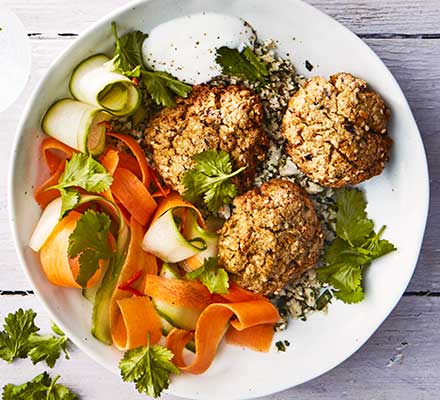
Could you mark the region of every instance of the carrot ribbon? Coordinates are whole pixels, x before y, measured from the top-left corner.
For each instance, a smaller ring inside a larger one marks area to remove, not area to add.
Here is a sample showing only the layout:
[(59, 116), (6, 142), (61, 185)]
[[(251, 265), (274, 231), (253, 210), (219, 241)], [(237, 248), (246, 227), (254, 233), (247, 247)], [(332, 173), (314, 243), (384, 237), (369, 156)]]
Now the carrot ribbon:
[[(76, 227), (78, 219), (82, 216), (78, 211), (72, 211), (59, 222), (43, 246), (40, 250), (40, 261), (44, 272), (51, 283), (60, 286), (74, 288), (82, 288), (76, 281), (79, 271), (79, 264), (78, 257), (74, 259), (70, 259), (68, 255), (69, 237)], [(99, 279), (102, 270), (106, 264), (100, 261), (100, 267), (87, 283), (88, 288), (96, 284)]]
[[(110, 306), (110, 328), (113, 341), (116, 347), (121, 350), (127, 350), (131, 348), (147, 344), (148, 338), (147, 332), (150, 332), (150, 339), (151, 343), (155, 343), (161, 338), (161, 327), (160, 320), (154, 308), (148, 298), (144, 296), (135, 296), (134, 298), (130, 292), (119, 288), (125, 286), (140, 271), (142, 275), (153, 275), (157, 274), (157, 264), (156, 257), (144, 251), (141, 246), (144, 233), (144, 228), (132, 217), (130, 223), (131, 236), (126, 258), (120, 274), (116, 288), (112, 296)], [(139, 277), (136, 281), (130, 282), (129, 286), (137, 290), (143, 287), (143, 282)]]
[[(196, 351), (194, 360), (188, 365), (183, 362), (183, 351), (187, 343), (191, 340), (192, 336), (188, 331), (175, 328), (167, 335), (166, 346), (176, 355), (172, 362), (183, 371), (195, 374), (201, 374), (209, 368), (215, 356), (219, 344), (229, 328), (229, 323), (237, 331), (242, 331), (263, 325), (270, 326), (278, 321), (280, 317), (275, 307), (268, 300), (257, 300), (248, 302), (223, 304), (217, 303), (209, 305), (202, 313), (199, 318), (194, 335)], [(259, 328), (259, 334), (263, 335), (257, 343), (254, 332), (249, 331), (234, 338), (230, 333), (230, 340), (247, 346), (246, 337), (250, 338), (253, 348), (260, 348), (264, 351), (268, 349), (267, 343), (272, 342), (273, 327), (269, 332), (268, 328)]]
[(50, 173), (50, 177), (37, 187), (34, 191), (34, 197), (40, 207), (44, 208), (53, 200), (57, 197), (59, 197), (59, 191), (55, 189), (48, 190), (46, 189), (57, 184), (65, 168), (66, 160), (70, 159), (77, 151), (62, 143), (52, 138), (46, 138), (41, 145), (41, 150), (44, 161), (48, 168)]

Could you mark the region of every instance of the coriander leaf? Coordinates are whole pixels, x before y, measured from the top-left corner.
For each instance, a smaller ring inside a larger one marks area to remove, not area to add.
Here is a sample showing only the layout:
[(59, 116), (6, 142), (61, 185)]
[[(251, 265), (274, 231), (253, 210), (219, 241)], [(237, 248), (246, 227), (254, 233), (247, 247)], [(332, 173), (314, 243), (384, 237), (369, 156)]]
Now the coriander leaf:
[(68, 257), (73, 258), (79, 256), (79, 272), (76, 281), (84, 288), (90, 279), (100, 267), (99, 264), (100, 260), (108, 260), (112, 254), (108, 241), (108, 236), (110, 228), (111, 222), (110, 218), (104, 213), (99, 213), (92, 210), (87, 210), (79, 219), (75, 229), (69, 237)]
[(346, 189), (336, 192), (336, 201), (338, 209), (337, 214), (336, 235), (342, 239), (352, 244), (359, 242), (370, 236), (374, 226), (373, 221), (367, 218), (366, 210), (366, 202), (363, 197), (362, 192), (356, 189)]
[(266, 66), (254, 53), (251, 48), (246, 47), (244, 51), (240, 53), (237, 49), (232, 49), (224, 46), (217, 49), (216, 61), (222, 68), (222, 73), (226, 75), (232, 75), (252, 82), (259, 81), (264, 81), (264, 77), (268, 76), (268, 72)]
[(34, 322), (36, 315), (34, 311), (30, 309), (25, 311), (21, 308), (13, 314), (11, 312), (5, 319), (3, 328), (5, 329), (0, 334), (0, 358), (10, 363), (16, 358), (25, 358), (29, 349), (29, 344), (28, 339), (31, 334), (38, 331), (39, 329)]
[(172, 95), (174, 93), (181, 97), (186, 98), (193, 88), (189, 85), (179, 81), (166, 72), (158, 71), (146, 71), (146, 70), (141, 73), (146, 89), (155, 102), (159, 105), (167, 107), (171, 107), (175, 105), (175, 101)]
[(326, 283), (331, 284), (335, 288), (341, 290), (351, 291), (356, 289), (361, 284), (362, 276), (362, 269), (360, 265), (355, 265), (343, 263), (331, 265), (317, 269), (317, 274), (318, 278), (322, 283)]
[(30, 349), (27, 355), (32, 359), (33, 364), (37, 364), (38, 362), (45, 361), (50, 368), (53, 368), (57, 359), (60, 357), (61, 351), (63, 351), (67, 360), (69, 356), (67, 349), (68, 340), (66, 336), (61, 336), (57, 337), (50, 335), (39, 335), (34, 333), (29, 336), (29, 343)]
[(377, 234), (372, 233), (371, 239), (365, 242), (362, 247), (362, 251), (366, 251), (370, 255), (371, 259), (375, 259), (387, 254), (391, 252), (396, 250), (395, 246), (388, 241), (384, 239), (380, 239), (382, 235), (386, 228), (386, 226), (382, 226)]
[(215, 212), (219, 210), (224, 204), (229, 204), (236, 195), (237, 191), (236, 185), (230, 182), (230, 179), (241, 172), (246, 168), (244, 167), (232, 172), (232, 164), (228, 153), (222, 151), (208, 150), (192, 157), (196, 164), (194, 168), (186, 172), (183, 177), (183, 183), (185, 187), (184, 198), (195, 203), (202, 195), (205, 203), (210, 211)]
[(138, 391), (155, 398), (159, 396), (163, 390), (168, 388), (170, 381), (170, 374), (179, 374), (179, 370), (175, 367), (171, 361), (174, 356), (172, 352), (160, 345), (151, 346), (148, 342), (147, 346), (135, 348), (126, 352), (119, 364), (121, 375), (123, 380), (129, 382), (134, 382)]
[(58, 184), (54, 188), (81, 187), (87, 191), (99, 193), (108, 189), (112, 182), (112, 177), (102, 165), (98, 161), (94, 160), (92, 156), (81, 153), (77, 153), (72, 156), (71, 160), (66, 163), (65, 169), (59, 180)]
[(255, 68), (261, 75), (265, 77), (269, 75), (266, 65), (259, 57), (257, 57), (253, 50), (248, 46), (243, 50), (243, 54), (246, 58)]
[(76, 400), (79, 398), (66, 387), (57, 383), (59, 376), (58, 375), (52, 380), (47, 372), (43, 372), (30, 381), (20, 385), (6, 384), (3, 388), (2, 400), (28, 400), (30, 399), (35, 400)]
[(111, 62), (115, 71), (131, 77), (140, 77), (140, 69), (143, 64), (142, 53), (142, 45), (144, 40), (149, 36), (140, 31), (136, 31), (130, 32), (120, 37), (118, 35), (116, 23), (112, 21), (112, 30), (115, 41), (115, 53)]
[(375, 259), (379, 258), (387, 254), (396, 250), (397, 250), (395, 246), (387, 240), (383, 239), (376, 241), (373, 246), (370, 250), (371, 258)]
[(113, 178), (99, 162), (93, 159), (91, 155), (77, 153), (72, 156), (71, 161), (67, 161), (64, 172), (60, 177), (57, 185), (50, 187), (50, 189), (59, 189), (62, 199), (62, 216), (68, 211), (74, 208), (79, 201), (79, 192), (71, 189), (75, 187), (79, 187), (89, 192), (101, 193), (109, 188), (112, 182)]
[(59, 191), (61, 196), (62, 202), (61, 215), (63, 216), (69, 211), (75, 208), (78, 203), (79, 203), (80, 199), (80, 195), (78, 191), (73, 189), (68, 189), (61, 188)]
[(359, 286), (353, 291), (343, 291), (343, 290), (333, 292), (334, 296), (345, 303), (350, 304), (357, 303), (363, 300), (364, 298), (364, 294), (363, 290), (361, 286)]
[(217, 268), (218, 258), (216, 257), (211, 257), (204, 260), (203, 265), (199, 268), (193, 271), (186, 274), (187, 279), (193, 280), (196, 279), (202, 282), (208, 289), (211, 293), (224, 294), (228, 293), (229, 283), (229, 277), (226, 271), (222, 268)]
[(352, 247), (349, 243), (345, 241), (340, 238), (336, 238), (329, 246), (326, 250), (324, 257), (327, 264), (350, 263), (348, 264), (360, 265), (365, 264), (371, 261), (371, 259), (369, 255), (363, 252), (361, 252), (356, 248)]

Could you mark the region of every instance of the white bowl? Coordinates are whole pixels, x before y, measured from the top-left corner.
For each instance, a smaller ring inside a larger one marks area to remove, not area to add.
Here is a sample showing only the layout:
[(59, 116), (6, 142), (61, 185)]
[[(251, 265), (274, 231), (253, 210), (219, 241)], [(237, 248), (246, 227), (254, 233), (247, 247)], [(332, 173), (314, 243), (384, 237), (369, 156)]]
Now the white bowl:
[(38, 145), (43, 135), (39, 126), (42, 115), (54, 100), (67, 94), (67, 82), (74, 66), (89, 55), (100, 52), (111, 52), (114, 45), (109, 23), (116, 19), (121, 31), (139, 29), (147, 32), (160, 23), (182, 15), (210, 11), (239, 16), (251, 23), (261, 39), (273, 38), (278, 40), (279, 52), (284, 55), (288, 52), (300, 72), (310, 75), (304, 68), (305, 59), (316, 65), (312, 75), (327, 75), (341, 71), (348, 71), (367, 80), (371, 86), (382, 94), (393, 111), (390, 132), (395, 141), (391, 160), (383, 174), (363, 185), (369, 201), (368, 212), (378, 225), (388, 225), (385, 236), (397, 245), (398, 251), (375, 262), (366, 275), (366, 299), (361, 304), (349, 306), (337, 301), (329, 307), (329, 314), (317, 313), (310, 316), (306, 323), (299, 321), (292, 322), (288, 329), (275, 339), (288, 339), (292, 344), (285, 353), (260, 354), (231, 346), (222, 346), (212, 367), (202, 376), (182, 375), (173, 379), (169, 392), (183, 397), (218, 399), (250, 398), (265, 395), (303, 383), (335, 367), (356, 351), (370, 337), (392, 310), (402, 295), (414, 271), (421, 245), (427, 216), (429, 192), (427, 163), (420, 135), (407, 102), (397, 82), (379, 58), (357, 37), (332, 19), (299, 0), (186, 0), (152, 0), (133, 3), (114, 12), (94, 25), (77, 39), (52, 65), (28, 102), (19, 126), (11, 168), (10, 189), (10, 215), (16, 246), (24, 269), (38, 297), (45, 305), (50, 314), (80, 348), (105, 367), (117, 373), (117, 365), (120, 355), (114, 348), (101, 344), (90, 335), (90, 308), (77, 290), (62, 289), (49, 284), (41, 270), (37, 256), (27, 246), (31, 232), (41, 212), (31, 196), (41, 164)]

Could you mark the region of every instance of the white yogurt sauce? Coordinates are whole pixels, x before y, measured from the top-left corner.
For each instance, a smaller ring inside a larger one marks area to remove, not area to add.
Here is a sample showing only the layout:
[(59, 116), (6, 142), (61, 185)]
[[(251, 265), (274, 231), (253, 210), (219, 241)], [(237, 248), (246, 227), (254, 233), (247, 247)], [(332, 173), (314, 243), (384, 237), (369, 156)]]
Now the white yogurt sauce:
[(192, 84), (204, 83), (221, 74), (221, 68), (216, 62), (216, 49), (225, 46), (241, 50), (247, 46), (253, 46), (256, 38), (255, 34), (251, 26), (243, 20), (236, 17), (208, 12), (190, 15), (171, 20), (156, 27), (150, 32), (149, 37), (143, 42), (143, 57), (146, 64), (155, 70), (168, 72), (180, 80)]

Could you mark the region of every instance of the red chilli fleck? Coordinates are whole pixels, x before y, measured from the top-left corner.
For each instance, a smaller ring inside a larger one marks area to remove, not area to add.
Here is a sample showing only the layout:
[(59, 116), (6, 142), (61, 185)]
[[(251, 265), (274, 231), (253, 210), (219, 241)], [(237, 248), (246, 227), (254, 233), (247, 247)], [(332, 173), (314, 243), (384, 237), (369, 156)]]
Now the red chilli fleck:
[(137, 271), (134, 275), (118, 286), (118, 289), (132, 293), (135, 296), (143, 296), (143, 294), (138, 290), (130, 286), (133, 285), (142, 275), (142, 271)]

